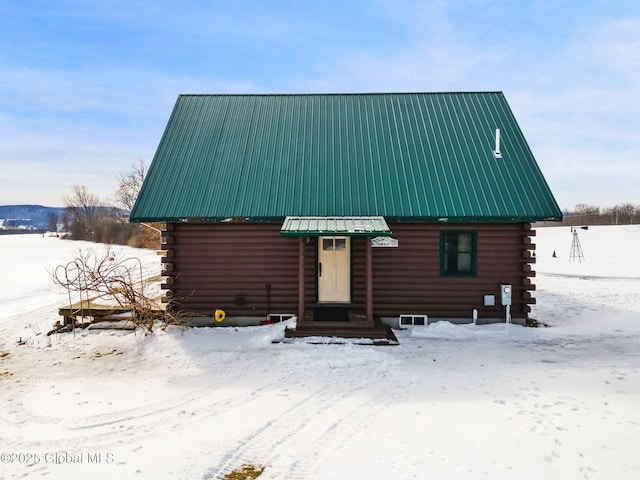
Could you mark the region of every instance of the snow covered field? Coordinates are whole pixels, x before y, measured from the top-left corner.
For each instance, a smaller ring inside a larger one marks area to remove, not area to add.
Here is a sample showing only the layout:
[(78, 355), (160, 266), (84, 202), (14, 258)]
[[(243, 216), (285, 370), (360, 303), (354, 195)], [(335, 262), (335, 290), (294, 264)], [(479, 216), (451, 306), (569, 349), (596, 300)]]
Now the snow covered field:
[[(397, 332), (400, 346), (314, 345), (303, 343), (271, 343), (283, 336), (284, 325), (231, 329), (170, 329), (145, 336), (129, 332), (89, 331), (46, 336), (68, 298), (52, 284), (47, 271), (70, 260), (74, 250), (96, 246), (34, 235), (0, 236), (0, 479), (30, 478), (63, 479), (217, 479), (247, 463), (266, 467), (260, 479), (635, 479), (640, 478), (640, 283), (640, 226), (593, 227), (579, 233), (586, 262), (568, 263), (571, 236), (568, 226), (537, 230), (537, 300), (532, 316), (551, 328), (526, 328), (513, 325), (462, 326), (440, 323), (418, 330)], [(120, 248), (121, 255), (141, 256), (148, 275), (158, 274), (160, 262), (154, 252)]]

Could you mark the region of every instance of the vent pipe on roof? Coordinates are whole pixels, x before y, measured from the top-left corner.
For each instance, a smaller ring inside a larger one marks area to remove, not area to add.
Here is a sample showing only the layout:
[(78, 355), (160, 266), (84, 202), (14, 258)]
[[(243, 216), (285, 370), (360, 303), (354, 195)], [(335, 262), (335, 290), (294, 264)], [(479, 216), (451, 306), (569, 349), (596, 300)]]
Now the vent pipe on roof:
[(495, 149), (493, 153), (494, 153), (495, 158), (502, 158), (502, 155), (500, 149), (500, 129), (498, 128), (496, 129), (495, 140)]

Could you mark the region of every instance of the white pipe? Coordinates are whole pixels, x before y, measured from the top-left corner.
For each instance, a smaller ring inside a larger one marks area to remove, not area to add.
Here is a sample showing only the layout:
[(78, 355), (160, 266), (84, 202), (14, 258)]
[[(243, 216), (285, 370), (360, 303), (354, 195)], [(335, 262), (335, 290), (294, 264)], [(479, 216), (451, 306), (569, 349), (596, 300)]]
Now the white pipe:
[(496, 130), (495, 145), (494, 156), (497, 158), (502, 158), (501, 152), (500, 149), (500, 130), (498, 127)]
[(477, 325), (478, 314), (478, 310), (477, 309), (473, 309), (473, 321), (474, 325)]
[(511, 316), (510, 309), (510, 305), (507, 305), (506, 308), (506, 323), (509, 324), (511, 323)]

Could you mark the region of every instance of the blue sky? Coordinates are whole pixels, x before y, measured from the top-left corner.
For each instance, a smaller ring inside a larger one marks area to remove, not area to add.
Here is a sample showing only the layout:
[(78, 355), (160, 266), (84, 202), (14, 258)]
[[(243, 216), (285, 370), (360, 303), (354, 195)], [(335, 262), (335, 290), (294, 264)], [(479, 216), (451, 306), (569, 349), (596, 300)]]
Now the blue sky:
[(179, 93), (254, 93), (424, 91), (503, 91), (562, 209), (582, 203), (610, 206), (624, 202), (640, 204), (640, 3), (635, 0), (533, 1), (481, 0), (437, 1), (369, 0), (314, 1), (18, 0), (0, 2), (0, 204), (34, 203), (60, 207), (73, 185), (83, 185), (100, 197), (108, 198), (116, 188), (118, 173), (126, 173), (140, 157), (149, 165)]

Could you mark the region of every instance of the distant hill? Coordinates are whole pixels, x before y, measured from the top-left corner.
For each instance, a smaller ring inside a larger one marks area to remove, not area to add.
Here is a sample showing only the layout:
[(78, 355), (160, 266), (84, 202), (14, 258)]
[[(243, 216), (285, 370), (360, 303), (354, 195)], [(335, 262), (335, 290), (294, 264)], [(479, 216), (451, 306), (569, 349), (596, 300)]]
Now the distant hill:
[(38, 205), (8, 205), (4, 206), (0, 206), (0, 233), (8, 233), (30, 231), (48, 230), (49, 216), (50, 213), (56, 213), (59, 223), (65, 211), (65, 207), (49, 207)]

